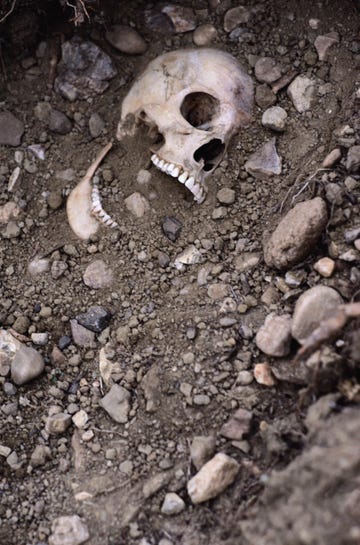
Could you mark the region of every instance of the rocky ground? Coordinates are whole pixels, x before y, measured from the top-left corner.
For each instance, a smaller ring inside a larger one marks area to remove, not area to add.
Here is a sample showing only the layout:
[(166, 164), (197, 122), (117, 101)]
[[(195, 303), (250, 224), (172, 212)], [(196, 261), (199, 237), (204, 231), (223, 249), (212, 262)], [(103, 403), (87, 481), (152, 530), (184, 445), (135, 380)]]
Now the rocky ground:
[[(356, 544), (360, 543), (359, 386), (360, 193), (359, 74), (360, 52), (357, 5), (349, 0), (314, 2), (306, 1), (208, 2), (200, 0), (168, 10), (168, 4), (124, 3), (111, 10), (90, 9), (91, 24), (76, 25), (78, 12), (62, 14), (55, 2), (53, 16), (24, 6), (4, 21), (1, 40), (0, 131), (0, 323), (0, 543), (6, 545), (75, 545), (79, 543), (125, 545), (243, 545)], [(114, 145), (96, 173), (105, 209), (119, 225), (115, 230), (103, 227), (87, 241), (78, 240), (67, 222), (66, 199), (103, 146), (115, 136), (121, 105), (134, 77), (157, 55), (176, 49), (207, 45), (222, 49), (236, 57), (255, 81), (253, 121), (232, 140), (226, 157), (210, 179), (207, 200), (198, 206), (187, 189), (151, 165), (147, 132)], [(81, 46), (90, 59), (82, 67)]]

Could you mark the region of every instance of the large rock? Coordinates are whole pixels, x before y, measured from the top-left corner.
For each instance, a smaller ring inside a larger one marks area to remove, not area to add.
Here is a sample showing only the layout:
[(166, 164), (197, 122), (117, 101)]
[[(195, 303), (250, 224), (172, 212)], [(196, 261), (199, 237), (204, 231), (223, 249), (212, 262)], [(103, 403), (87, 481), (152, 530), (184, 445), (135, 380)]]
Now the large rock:
[(303, 293), (296, 302), (291, 329), (292, 335), (297, 341), (301, 343), (320, 325), (321, 321), (330, 317), (336, 307), (343, 303), (343, 300), (337, 291), (330, 287), (321, 285), (317, 285)]
[(284, 269), (289, 268), (301, 262), (311, 251), (316, 243), (327, 223), (328, 217), (326, 204), (319, 196), (311, 200), (298, 203), (294, 208), (289, 211), (279, 224), (264, 247), (264, 257), (267, 265), (279, 269)]
[(229, 486), (235, 479), (240, 467), (236, 460), (229, 456), (223, 453), (217, 453), (210, 461), (205, 464), (195, 476), (188, 481), (187, 486), (188, 493), (193, 504), (201, 503), (217, 496)]

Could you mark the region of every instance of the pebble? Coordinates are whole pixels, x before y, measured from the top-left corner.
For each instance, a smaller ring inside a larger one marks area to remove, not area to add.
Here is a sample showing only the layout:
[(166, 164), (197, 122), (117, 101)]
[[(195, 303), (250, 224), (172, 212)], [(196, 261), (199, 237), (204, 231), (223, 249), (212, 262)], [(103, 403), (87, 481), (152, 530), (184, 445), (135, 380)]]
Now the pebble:
[(35, 332), (31, 334), (31, 339), (32, 341), (35, 345), (44, 346), (48, 343), (49, 339), (49, 334), (48, 332), (38, 333)]
[(138, 192), (133, 192), (130, 196), (126, 198), (124, 202), (126, 207), (134, 216), (138, 218), (142, 218), (149, 209), (150, 211), (150, 206), (146, 198), (142, 194)]
[(258, 106), (263, 109), (269, 108), (275, 104), (277, 100), (276, 94), (272, 90), (267, 84), (256, 85), (255, 96), (255, 101)]
[(327, 155), (323, 161), (322, 166), (324, 168), (330, 168), (340, 160), (342, 155), (341, 156), (341, 151), (339, 148), (335, 148)]
[(76, 316), (76, 319), (78, 323), (87, 329), (96, 333), (100, 333), (109, 325), (111, 318), (111, 314), (104, 307), (97, 305), (90, 307), (87, 311)]
[(243, 439), (245, 435), (249, 433), (250, 428), (252, 419), (252, 413), (245, 409), (239, 408), (221, 428), (220, 430), (220, 434), (228, 439), (235, 440), (239, 440)]
[(0, 224), (7, 224), (11, 219), (15, 219), (20, 215), (21, 211), (19, 207), (16, 203), (12, 201), (9, 201), (2, 206), (0, 206)]
[(69, 183), (75, 180), (76, 176), (75, 170), (72, 168), (67, 168), (67, 169), (55, 172), (55, 178), (60, 181), (62, 182)]
[(235, 459), (221, 452), (218, 453), (200, 469), (198, 473), (187, 482), (187, 490), (191, 500), (195, 504), (201, 503), (217, 496), (226, 489), (229, 485), (233, 483), (239, 471), (240, 467)]
[(45, 464), (47, 460), (51, 459), (51, 451), (49, 447), (45, 445), (41, 444), (40, 444), (35, 447), (35, 448), (31, 455), (30, 460), (30, 465), (33, 467), (37, 467), (41, 466)]
[(37, 377), (44, 371), (44, 361), (42, 356), (34, 348), (29, 347), (17, 340), (9, 333), (4, 330), (0, 330), (0, 356), (4, 355), (4, 359), (10, 363), (12, 381), (18, 386), (25, 384)]
[(242, 371), (240, 371), (237, 376), (236, 383), (243, 386), (251, 384), (253, 381), (253, 376), (250, 371), (244, 370)]
[(286, 214), (277, 227), (264, 247), (264, 257), (267, 265), (279, 269), (289, 268), (301, 262), (310, 253), (320, 236), (327, 223), (328, 219), (326, 204), (319, 196), (311, 200), (299, 203)]
[(281, 77), (281, 72), (280, 68), (274, 59), (270, 57), (262, 57), (256, 62), (255, 67), (255, 75), (259, 82), (270, 84), (277, 80)]
[(66, 262), (61, 260), (54, 260), (51, 266), (51, 277), (56, 280), (57, 279), (61, 278), (68, 269), (68, 266)]
[(72, 421), (77, 428), (81, 429), (85, 427), (89, 419), (89, 415), (87, 414), (85, 410), (82, 409), (78, 411), (72, 416)]
[(221, 299), (223, 299), (228, 295), (229, 291), (228, 285), (224, 283), (214, 283), (209, 286), (207, 291), (208, 295), (211, 299), (215, 301)]
[(166, 515), (173, 515), (177, 514), (181, 512), (185, 509), (185, 503), (183, 499), (174, 492), (170, 492), (165, 495), (164, 501), (161, 507), (161, 512)]
[(314, 45), (318, 54), (319, 61), (323, 61), (327, 60), (329, 50), (334, 44), (339, 43), (339, 36), (337, 32), (330, 32), (329, 34), (317, 36), (314, 42)]
[(71, 415), (64, 413), (60, 412), (47, 417), (45, 427), (46, 431), (51, 435), (58, 435), (64, 433), (68, 428), (71, 424)]
[(216, 438), (213, 436), (195, 436), (192, 441), (190, 447), (190, 454), (191, 460), (197, 470), (198, 470), (214, 455), (216, 444)]
[(0, 456), (7, 458), (10, 454), (11, 452), (11, 448), (4, 445), (0, 444)]
[(103, 408), (109, 415), (114, 420), (119, 423), (123, 424), (128, 422), (128, 416), (130, 409), (130, 393), (123, 387), (117, 384), (114, 384), (108, 393), (100, 400), (100, 404)]
[(87, 329), (81, 325), (73, 318), (70, 322), (72, 338), (75, 344), (80, 347), (87, 347), (92, 348), (96, 346), (95, 341), (95, 333)]
[(192, 8), (183, 6), (181, 5), (169, 4), (164, 6), (160, 11), (167, 16), (170, 20), (175, 33), (182, 33), (191, 31), (196, 28), (196, 19), (195, 14)]
[(281, 174), (282, 167), (282, 163), (281, 159), (277, 153), (276, 146), (276, 139), (274, 138), (267, 142), (258, 150), (251, 155), (245, 164), (245, 168), (248, 173), (259, 179), (268, 179), (273, 176)]
[(71, 339), (69, 336), (65, 335), (61, 337), (58, 342), (58, 348), (62, 351), (66, 349), (71, 343)]
[(291, 349), (291, 316), (287, 314), (281, 315), (276, 315), (272, 313), (265, 317), (265, 323), (260, 328), (256, 336), (256, 345), (262, 352), (270, 356), (277, 357), (282, 357), (288, 355)]
[(199, 26), (194, 30), (193, 35), (193, 41), (195, 45), (200, 46), (205, 46), (210, 44), (217, 36), (217, 31), (215, 27), (211, 24), (204, 24)]
[(60, 191), (59, 191), (53, 190), (55, 191), (50, 191), (49, 196), (48, 194), (47, 202), (49, 206), (52, 210), (56, 210), (60, 208), (62, 206), (63, 202), (63, 197)]
[(329, 257), (325, 257), (320, 259), (314, 264), (314, 270), (324, 277), (327, 278), (331, 277), (335, 269), (335, 261)]
[(67, 516), (62, 516), (55, 519), (52, 523), (51, 529), (52, 533), (49, 537), (48, 541), (49, 545), (80, 545), (89, 539), (90, 535), (86, 525), (78, 515), (71, 515)]
[(360, 237), (360, 226), (357, 226), (352, 229), (345, 231), (344, 235), (345, 241), (349, 244), (353, 242)]
[(351, 146), (348, 151), (345, 165), (348, 172), (354, 173), (359, 169), (360, 165), (360, 145), (355, 145), (357, 146)]
[(269, 128), (275, 131), (280, 132), (284, 131), (286, 123), (287, 116), (287, 112), (282, 108), (278, 106), (274, 106), (269, 108), (263, 113), (262, 118), (262, 124), (264, 127)]
[(202, 261), (202, 255), (198, 249), (194, 245), (190, 245), (182, 252), (175, 258), (174, 265), (178, 270), (183, 270), (185, 265), (191, 265), (199, 263)]
[(234, 190), (229, 188), (221, 188), (217, 193), (216, 197), (220, 203), (227, 205), (231, 205), (235, 202), (236, 194)]
[(260, 253), (254, 252), (245, 252), (235, 258), (235, 269), (239, 272), (244, 272), (250, 270), (254, 268), (259, 264), (261, 257)]
[(125, 25), (114, 25), (107, 30), (105, 34), (105, 38), (112, 46), (121, 52), (132, 55), (142, 54), (146, 52), (147, 48), (147, 44), (141, 35), (134, 29), (129, 26)]
[(24, 132), (24, 124), (18, 119), (9, 111), (2, 111), (0, 114), (0, 145), (18, 146), (20, 145), (22, 136)]
[(266, 386), (271, 387), (276, 384), (276, 380), (272, 373), (271, 366), (267, 363), (259, 363), (254, 365), (254, 377), (257, 383)]
[(54, 132), (63, 135), (69, 133), (72, 129), (72, 123), (64, 113), (58, 110), (52, 108), (52, 106), (47, 102), (39, 102), (34, 109), (34, 113), (37, 118), (41, 121), (46, 124), (49, 129)]
[(105, 126), (105, 123), (101, 116), (97, 113), (94, 113), (90, 116), (89, 121), (89, 131), (91, 135), (93, 138), (97, 138), (102, 132)]
[(113, 271), (103, 260), (99, 259), (98, 260), (92, 261), (87, 267), (83, 275), (83, 280), (84, 284), (90, 288), (95, 289), (103, 289), (111, 286), (113, 282)]
[(324, 319), (331, 317), (333, 310), (343, 303), (343, 300), (337, 291), (330, 287), (321, 285), (317, 285), (304, 292), (299, 298), (296, 303), (293, 316), (292, 329), (292, 336), (301, 344), (305, 341), (308, 336), (317, 328)]
[(150, 171), (145, 169), (140, 169), (137, 175), (137, 183), (139, 183), (141, 185), (145, 185), (149, 183), (151, 179), (152, 176)]
[(316, 85), (314, 81), (306, 76), (299, 75), (292, 81), (288, 88), (288, 95), (292, 101), (295, 108), (299, 113), (303, 113), (311, 108), (312, 101), (315, 95), (316, 89)]
[(13, 191), (14, 188), (16, 184), (19, 179), (21, 174), (21, 170), (19, 166), (18, 166), (16, 167), (15, 167), (10, 176), (8, 184), (8, 190), (9, 192)]
[(193, 403), (198, 406), (205, 406), (210, 404), (211, 400), (209, 396), (205, 394), (195, 394), (193, 398)]
[(241, 5), (230, 9), (225, 13), (224, 20), (224, 28), (225, 32), (230, 32), (239, 26), (239, 25), (248, 23), (250, 19), (251, 13), (247, 7)]
[(13, 325), (13, 329), (19, 333), (25, 335), (27, 334), (29, 326), (30, 326), (30, 321), (28, 317), (22, 315), (17, 317)]
[(182, 225), (181, 221), (174, 217), (172, 217), (166, 216), (162, 221), (162, 229), (167, 238), (173, 242), (177, 242), (176, 241), (179, 237), (182, 229)]

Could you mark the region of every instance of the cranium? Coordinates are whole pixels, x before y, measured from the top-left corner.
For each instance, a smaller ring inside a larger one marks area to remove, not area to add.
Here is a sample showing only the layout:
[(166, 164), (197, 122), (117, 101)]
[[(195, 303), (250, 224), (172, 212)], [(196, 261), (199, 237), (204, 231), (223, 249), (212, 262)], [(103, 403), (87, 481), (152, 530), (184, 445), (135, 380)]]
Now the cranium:
[(144, 71), (135, 81), (130, 91), (123, 101), (120, 121), (117, 131), (117, 138), (121, 140), (125, 136), (133, 135), (142, 122), (149, 126), (158, 136), (160, 141), (151, 148), (152, 153), (151, 161), (161, 170), (176, 178), (192, 192), (196, 201), (201, 203), (204, 199), (208, 190), (205, 181), (218, 165), (223, 157), (230, 139), (239, 129), (250, 121), (253, 96), (253, 86), (251, 80), (234, 57), (220, 50), (206, 48), (193, 50), (180, 50), (164, 54), (151, 61)]

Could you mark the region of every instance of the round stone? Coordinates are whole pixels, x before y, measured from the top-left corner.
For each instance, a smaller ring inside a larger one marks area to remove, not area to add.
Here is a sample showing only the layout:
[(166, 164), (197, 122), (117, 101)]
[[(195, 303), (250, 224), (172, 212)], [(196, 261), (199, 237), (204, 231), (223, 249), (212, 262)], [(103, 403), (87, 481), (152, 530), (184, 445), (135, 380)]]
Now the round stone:
[(108, 42), (114, 47), (123, 53), (132, 54), (143, 54), (147, 49), (147, 45), (145, 41), (142, 37), (137, 31), (130, 27), (126, 25), (115, 25), (106, 32), (105, 36)]
[(271, 129), (278, 132), (282, 132), (285, 128), (286, 118), (287, 120), (287, 115), (286, 111), (282, 108), (278, 106), (274, 106), (269, 108), (263, 113), (262, 120), (262, 125), (267, 128)]

